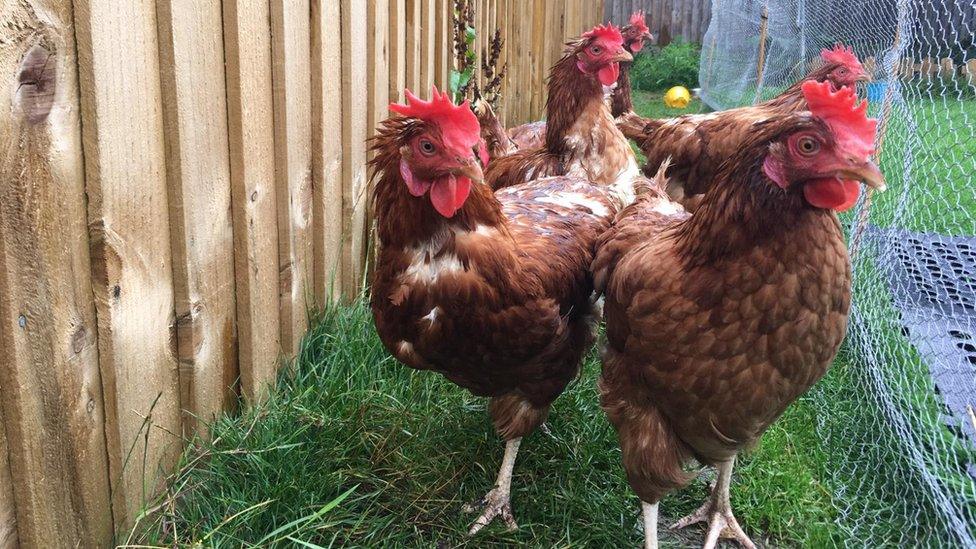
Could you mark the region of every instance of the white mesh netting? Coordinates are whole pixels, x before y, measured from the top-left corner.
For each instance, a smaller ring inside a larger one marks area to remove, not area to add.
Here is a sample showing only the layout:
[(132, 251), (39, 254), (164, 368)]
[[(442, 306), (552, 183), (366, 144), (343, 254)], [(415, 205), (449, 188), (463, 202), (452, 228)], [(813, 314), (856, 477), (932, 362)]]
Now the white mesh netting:
[[(837, 543), (856, 547), (901, 546), (976, 546), (976, 314), (976, 50), (973, 43), (976, 15), (976, 0), (787, 0), (781, 1), (713, 0), (713, 19), (703, 42), (700, 79), (703, 100), (716, 111), (770, 98), (801, 77), (819, 60), (819, 50), (839, 42), (852, 46), (875, 80), (858, 91), (869, 99), (871, 112), (882, 120), (879, 131), (879, 160), (890, 190), (864, 201), (844, 219), (853, 243), (855, 281), (852, 323), (846, 356), (832, 375), (844, 381), (843, 389), (817, 387), (811, 395), (821, 404), (818, 431), (830, 454), (826, 481), (844, 537)], [(860, 231), (859, 217), (866, 215), (867, 222)]]

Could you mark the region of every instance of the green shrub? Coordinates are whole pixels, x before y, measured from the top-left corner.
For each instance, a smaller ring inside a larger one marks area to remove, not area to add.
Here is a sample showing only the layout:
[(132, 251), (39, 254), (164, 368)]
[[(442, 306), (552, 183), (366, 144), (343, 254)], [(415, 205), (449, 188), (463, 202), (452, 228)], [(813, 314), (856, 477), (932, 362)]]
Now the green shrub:
[(633, 88), (649, 91), (656, 91), (665, 90), (673, 86), (682, 85), (690, 89), (698, 86), (700, 51), (700, 45), (681, 41), (676, 41), (663, 48), (651, 48), (637, 56), (631, 71), (631, 79)]

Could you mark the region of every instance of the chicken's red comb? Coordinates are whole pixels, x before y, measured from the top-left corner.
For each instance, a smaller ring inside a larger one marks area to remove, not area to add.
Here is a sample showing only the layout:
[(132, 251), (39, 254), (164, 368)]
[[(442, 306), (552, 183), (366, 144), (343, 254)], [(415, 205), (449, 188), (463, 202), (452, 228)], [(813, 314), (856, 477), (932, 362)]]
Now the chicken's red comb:
[(852, 71), (859, 71), (863, 72), (863, 66), (855, 54), (851, 47), (837, 44), (831, 49), (823, 49), (821, 52), (821, 58), (825, 63), (829, 63), (845, 65)]
[(649, 33), (649, 29), (646, 24), (645, 19), (645, 15), (643, 10), (639, 10), (634, 12), (633, 12), (629, 20), (629, 26), (636, 28), (640, 32), (645, 33)]
[(874, 145), (878, 120), (867, 117), (867, 102), (863, 101), (859, 103), (855, 91), (850, 87), (845, 86), (834, 92), (829, 82), (806, 81), (801, 85), (810, 113), (828, 123), (838, 142), (847, 152), (863, 157), (871, 156), (875, 151)]
[(439, 127), (444, 144), (456, 154), (471, 154), (471, 150), (478, 142), (480, 138), (480, 125), (475, 114), (469, 106), (468, 99), (459, 105), (454, 105), (447, 92), (440, 93), (434, 85), (431, 94), (432, 99), (428, 101), (420, 100), (409, 89), (405, 89), (406, 105), (391, 103), (389, 109), (404, 116), (416, 118), (435, 125)]
[(614, 43), (623, 44), (623, 38), (619, 29), (611, 23), (606, 24), (608, 25), (597, 25), (590, 30), (582, 34), (583, 39), (599, 38)]

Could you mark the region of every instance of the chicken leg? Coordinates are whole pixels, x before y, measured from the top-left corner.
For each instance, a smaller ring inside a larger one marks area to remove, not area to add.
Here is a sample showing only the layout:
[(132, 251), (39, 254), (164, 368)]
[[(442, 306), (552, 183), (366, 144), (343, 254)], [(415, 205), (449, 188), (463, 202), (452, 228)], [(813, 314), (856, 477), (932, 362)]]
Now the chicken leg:
[(755, 545), (741, 528), (733, 514), (730, 501), (729, 489), (735, 458), (718, 464), (718, 478), (709, 498), (698, 510), (674, 524), (671, 529), (680, 529), (699, 522), (709, 521), (709, 529), (703, 549), (712, 549), (716, 547), (719, 538), (733, 539), (747, 549), (755, 549)]
[(658, 503), (650, 504), (642, 501), (642, 512), (644, 525), (645, 537), (644, 549), (658, 549), (657, 521), (658, 517)]
[(475, 521), (468, 532), (469, 536), (473, 536), (500, 515), (510, 530), (516, 530), (518, 527), (511, 510), (510, 497), (512, 475), (516, 458), (520, 444), (521, 438), (507, 441), (503, 459), (495, 485), (479, 502), (465, 506), (465, 512), (474, 512), (479, 509), (484, 509), (483, 513)]

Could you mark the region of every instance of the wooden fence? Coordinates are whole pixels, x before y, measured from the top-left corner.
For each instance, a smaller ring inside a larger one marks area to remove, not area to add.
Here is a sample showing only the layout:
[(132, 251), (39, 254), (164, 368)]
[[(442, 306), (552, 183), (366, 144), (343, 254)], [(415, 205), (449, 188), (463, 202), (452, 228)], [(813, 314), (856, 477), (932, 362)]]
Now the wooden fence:
[(626, 24), (631, 14), (638, 9), (645, 12), (648, 26), (660, 46), (666, 45), (678, 37), (690, 42), (701, 43), (711, 18), (711, 0), (605, 0), (604, 5), (604, 18), (620, 25)]
[[(366, 204), (366, 138), (406, 85), (424, 95), (433, 83), (446, 88), (451, 61), (449, 0), (13, 0), (3, 3), (0, 66), (6, 76), (0, 131), (0, 464), (0, 547), (89, 547), (110, 545), (114, 533), (127, 528), (178, 458), (187, 439), (216, 414), (234, 407), (240, 396), (258, 400), (275, 375), (279, 357), (293, 354), (307, 326), (306, 308), (341, 295), (352, 296), (361, 291), (369, 246)], [(503, 115), (512, 124), (542, 116), (546, 70), (560, 53), (563, 42), (599, 20), (603, 3), (586, 0), (476, 0), (478, 48), (496, 25), (505, 31), (508, 68)]]

